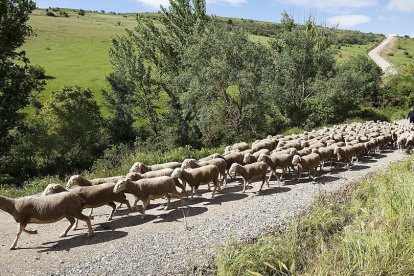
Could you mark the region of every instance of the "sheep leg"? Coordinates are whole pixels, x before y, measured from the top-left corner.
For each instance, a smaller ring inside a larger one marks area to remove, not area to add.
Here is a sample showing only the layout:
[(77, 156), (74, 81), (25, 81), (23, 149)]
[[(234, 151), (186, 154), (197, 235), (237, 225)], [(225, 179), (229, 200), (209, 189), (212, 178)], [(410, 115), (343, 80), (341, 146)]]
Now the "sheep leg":
[[(265, 173), (262, 177), (262, 183), (260, 188), (259, 191), (261, 191), (266, 180), (267, 180), (266, 175)], [(267, 183), (269, 183), (268, 180)]]
[(92, 236), (93, 234), (93, 232), (90, 219), (89, 217), (84, 215), (82, 213), (78, 214), (74, 215), (74, 216), (77, 220), (81, 220), (85, 221), (88, 227), (88, 237)]
[(191, 201), (193, 198), (195, 187), (192, 187), (191, 190)]
[[(279, 178), (279, 181), (282, 181), (282, 179), (286, 171), (286, 168), (284, 168), (283, 167), (282, 172)], [(289, 173), (290, 171), (290, 166), (289, 168)]]
[(171, 196), (168, 194), (165, 195), (165, 196), (167, 199), (166, 208), (165, 206), (164, 210), (168, 210), (170, 206), (170, 204)]
[(148, 206), (150, 202), (150, 199), (146, 199), (144, 200), (143, 201), (143, 207), (142, 211), (143, 210), (142, 214), (141, 219), (144, 219), (145, 217), (145, 211)]
[(136, 196), (135, 198), (134, 205), (133, 203), (134, 208), (137, 208), (137, 204), (139, 200)]
[(89, 215), (88, 215), (91, 220), (93, 220), (94, 219), (92, 215), (93, 211), (93, 208), (91, 208), (90, 211)]
[(15, 248), (16, 246), (20, 236), (23, 231), (25, 230), (26, 224), (22, 224), (22, 222), (19, 226), (19, 229), (16, 235), (16, 237), (13, 243), (10, 248), (10, 250), (16, 249)]
[(108, 219), (108, 221), (112, 220), (113, 215), (116, 209), (116, 204), (113, 202), (109, 202), (107, 205), (111, 207), (112, 207), (112, 211)]
[(244, 180), (243, 187), (243, 193), (245, 193), (246, 188), (247, 184), (248, 184), (246, 180)]
[(219, 189), (220, 192), (221, 190), (219, 188), (220, 188), (221, 184), (221, 181), (217, 178), (215, 179), (213, 179), (214, 187), (214, 188), (211, 198), (213, 198), (217, 190), (218, 189)]
[[(269, 182), (271, 178), (274, 173), (273, 169), (272, 171), (271, 169), (270, 174), (268, 178)], [(276, 177), (276, 174), (275, 175)]]
[(70, 229), (71, 229), (75, 222), (75, 218), (71, 217), (70, 218), (69, 216), (65, 218), (68, 220), (69, 220), (70, 224), (68, 228), (59, 236), (61, 237), (66, 237), (67, 234)]
[(24, 229), (23, 231), (26, 233), (33, 235), (34, 234), (38, 234), (37, 230), (30, 230)]
[(77, 218), (76, 221), (75, 225), (73, 229), (74, 231), (77, 230), (79, 221)]
[(208, 190), (206, 191), (210, 192), (211, 191), (210, 182), (206, 185), (208, 185)]

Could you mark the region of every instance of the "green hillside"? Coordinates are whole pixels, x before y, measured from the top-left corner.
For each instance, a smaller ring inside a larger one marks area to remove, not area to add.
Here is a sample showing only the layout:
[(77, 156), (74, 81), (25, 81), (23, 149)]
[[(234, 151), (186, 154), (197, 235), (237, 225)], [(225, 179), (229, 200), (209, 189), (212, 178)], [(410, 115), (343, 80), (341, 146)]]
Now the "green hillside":
[(390, 52), (388, 56), (388, 60), (396, 66), (400, 71), (404, 69), (407, 65), (412, 64), (414, 64), (414, 39), (412, 38), (404, 37), (400, 37)]
[[(32, 65), (39, 65), (45, 68), (48, 77), (45, 89), (39, 96), (40, 102), (44, 102), (48, 97), (50, 91), (59, 89), (65, 85), (77, 85), (91, 89), (96, 96), (98, 104), (102, 107), (103, 99), (100, 90), (108, 87), (105, 77), (111, 70), (108, 53), (112, 37), (124, 34), (126, 28), (132, 29), (135, 25), (135, 14), (120, 14), (88, 12), (83, 16), (78, 15), (78, 11), (71, 9), (54, 10), (55, 16), (46, 16), (47, 10), (39, 9), (33, 12), (29, 24), (34, 28), (36, 35), (29, 38), (23, 47), (31, 61)], [(381, 36), (370, 34), (365, 34), (358, 32), (328, 29), (337, 34), (337, 43), (342, 46), (338, 52), (338, 59), (340, 60), (356, 54), (365, 54), (366, 50), (373, 45)], [(266, 44), (277, 32), (278, 24), (252, 20), (240, 19), (218, 18), (225, 24), (231, 24), (243, 27), (250, 32), (251, 40)], [(69, 17), (58, 14), (63, 11), (67, 13)], [(360, 45), (353, 45), (349, 43), (363, 43)], [(29, 107), (28, 113), (34, 112)], [(156, 16), (154, 13), (147, 16)]]

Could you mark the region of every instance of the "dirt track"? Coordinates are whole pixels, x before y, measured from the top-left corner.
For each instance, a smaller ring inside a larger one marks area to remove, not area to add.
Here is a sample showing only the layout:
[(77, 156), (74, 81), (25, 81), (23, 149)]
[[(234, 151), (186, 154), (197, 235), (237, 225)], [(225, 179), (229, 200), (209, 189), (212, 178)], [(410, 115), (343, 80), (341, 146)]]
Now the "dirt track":
[(189, 274), (194, 270), (209, 263), (216, 252), (217, 246), (225, 244), (229, 239), (240, 240), (256, 238), (269, 231), (272, 226), (282, 225), (311, 206), (317, 196), (322, 192), (333, 192), (354, 181), (362, 178), (372, 172), (385, 169), (390, 163), (404, 159), (407, 155), (396, 151), (388, 151), (356, 164), (348, 171), (343, 170), (327, 172), (314, 183), (307, 179), (298, 185), (288, 179), (285, 184), (272, 180), (270, 188), (266, 187), (261, 193), (257, 193), (258, 183), (243, 195), (241, 182), (233, 182), (212, 200), (209, 193), (204, 193), (202, 198), (196, 198), (191, 202), (187, 200), (188, 206), (181, 209), (176, 199), (169, 211), (162, 210), (163, 201), (156, 201), (148, 211), (146, 220), (141, 221), (138, 213), (127, 215), (126, 210), (120, 210), (112, 222), (105, 221), (111, 208), (105, 207), (96, 210), (93, 225), (95, 236), (87, 238), (85, 225), (81, 224), (81, 230), (69, 232), (69, 237), (61, 239), (57, 236), (67, 227), (67, 221), (46, 225), (29, 225), (28, 229), (38, 229), (39, 235), (22, 234), (17, 250), (12, 251), (8, 249), (15, 235), (17, 225), (10, 215), (0, 211), (0, 219), (3, 223), (0, 238), (1, 261), (0, 266), (1, 275), (48, 275), (52, 274), (75, 275), (166, 275)]
[(388, 53), (397, 40), (398, 38), (395, 36), (389, 36), (379, 45), (375, 48), (371, 50), (368, 54), (375, 63), (381, 68), (384, 73), (394, 75), (398, 73), (396, 69), (384, 58)]

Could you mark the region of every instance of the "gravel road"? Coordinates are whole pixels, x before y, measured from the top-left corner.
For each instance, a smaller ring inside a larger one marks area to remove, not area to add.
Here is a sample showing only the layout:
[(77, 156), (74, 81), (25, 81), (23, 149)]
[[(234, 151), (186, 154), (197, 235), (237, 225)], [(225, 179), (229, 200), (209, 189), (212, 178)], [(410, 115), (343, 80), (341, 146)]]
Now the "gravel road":
[(0, 275), (186, 275), (191, 274), (199, 268), (210, 263), (219, 245), (223, 245), (230, 240), (246, 240), (259, 237), (275, 226), (284, 224), (311, 206), (318, 195), (325, 192), (329, 193), (337, 191), (351, 182), (363, 178), (373, 172), (383, 170), (391, 163), (403, 160), (407, 155), (397, 151), (386, 151), (355, 165), (348, 171), (340, 169), (328, 170), (314, 182), (306, 180), (297, 185), (289, 179), (283, 184), (272, 180), (270, 188), (264, 187), (262, 192), (258, 194), (259, 182), (244, 194), (239, 181), (231, 183), (213, 199), (209, 199), (211, 193), (204, 192), (202, 197), (195, 197), (193, 201), (187, 200), (188, 206), (180, 209), (178, 200), (174, 200), (171, 211), (162, 210), (164, 201), (156, 201), (147, 212), (148, 216), (142, 221), (137, 212), (128, 215), (125, 209), (120, 209), (112, 222), (105, 221), (111, 208), (103, 207), (96, 210), (93, 225), (96, 234), (90, 238), (86, 238), (86, 226), (80, 222), (81, 229), (69, 232), (69, 236), (63, 239), (57, 238), (67, 225), (67, 221), (46, 225), (29, 225), (28, 229), (38, 229), (39, 235), (30, 235), (23, 233), (16, 250), (12, 251), (8, 249), (15, 236), (17, 225), (10, 215), (0, 211), (0, 219), (3, 223), (0, 238), (1, 252)]
[(398, 74), (396, 70), (383, 56), (387, 54), (394, 44), (398, 38), (395, 36), (389, 36), (379, 45), (375, 48), (371, 50), (368, 54), (375, 63), (381, 68), (384, 73), (393, 75)]

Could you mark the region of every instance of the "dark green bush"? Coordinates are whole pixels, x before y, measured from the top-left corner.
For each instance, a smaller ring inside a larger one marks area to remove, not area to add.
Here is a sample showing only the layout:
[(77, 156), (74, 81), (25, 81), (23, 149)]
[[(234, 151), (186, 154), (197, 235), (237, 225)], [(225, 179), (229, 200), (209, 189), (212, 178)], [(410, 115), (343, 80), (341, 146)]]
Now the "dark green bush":
[(49, 12), (46, 13), (47, 16), (55, 16), (55, 14), (54, 13), (49, 11)]
[(31, 75), (36, 79), (44, 79), (46, 77), (45, 72), (45, 68), (39, 65), (32, 65), (31, 67), (30, 65), (28, 70), (30, 75)]

